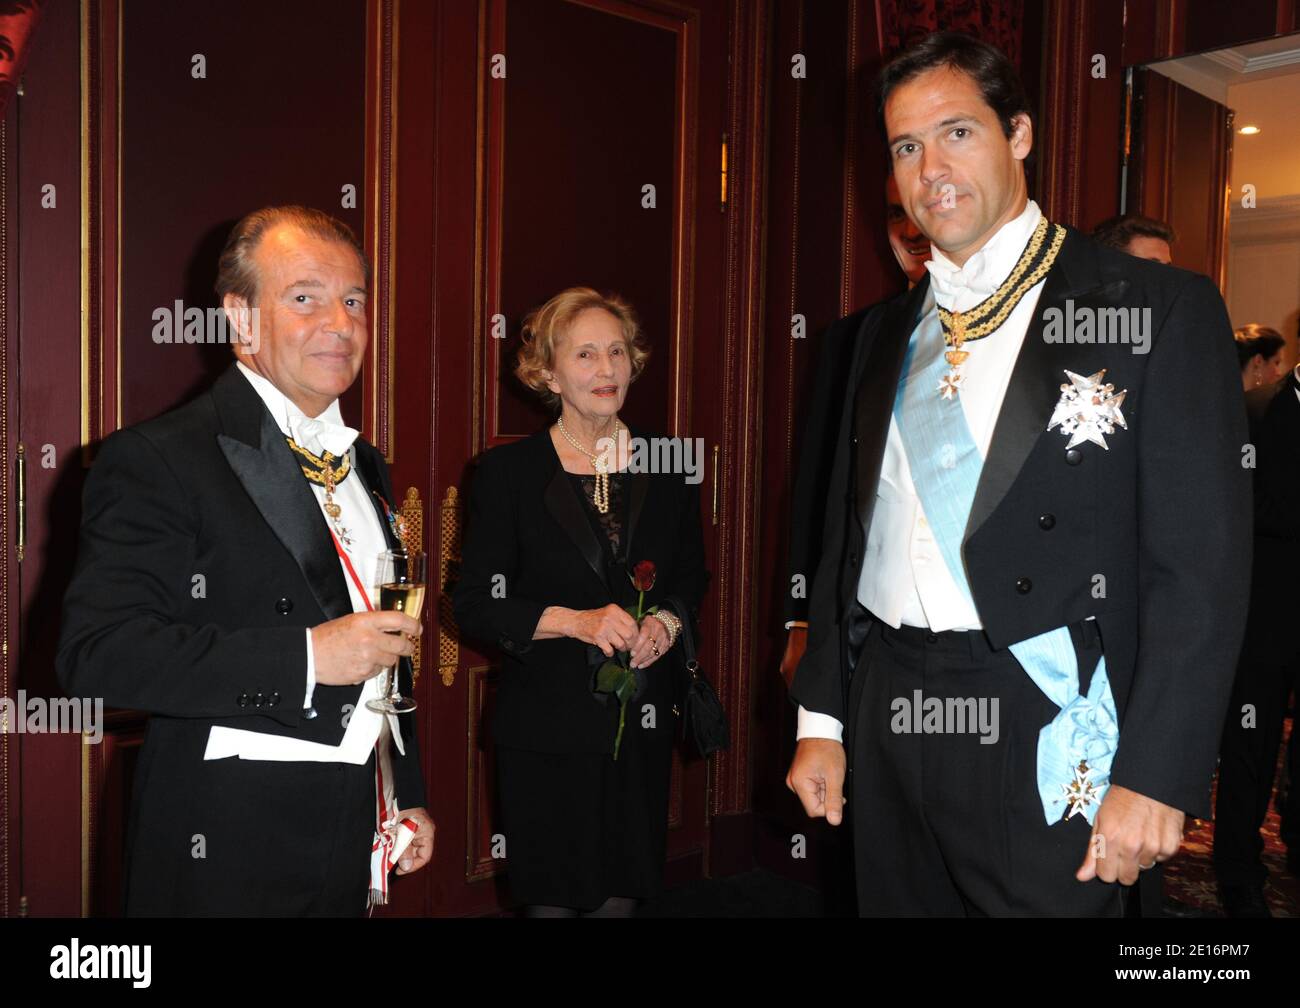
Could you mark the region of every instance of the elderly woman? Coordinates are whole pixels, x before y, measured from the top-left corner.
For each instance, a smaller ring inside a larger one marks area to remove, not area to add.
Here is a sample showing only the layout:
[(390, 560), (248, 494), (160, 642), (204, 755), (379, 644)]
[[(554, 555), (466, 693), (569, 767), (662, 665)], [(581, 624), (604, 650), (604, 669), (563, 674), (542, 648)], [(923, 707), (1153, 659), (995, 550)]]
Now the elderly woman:
[(1277, 330), (1259, 324), (1251, 323), (1236, 329), (1234, 333), (1241, 367), (1243, 386), (1245, 391), (1276, 381), (1282, 376), (1284, 368), (1282, 361), (1286, 341)]
[[(515, 374), (559, 411), (557, 421), (527, 438), (483, 453), (474, 478), (454, 611), (462, 633), (498, 646), (505, 657), (493, 721), (498, 791), (512, 893), (528, 916), (626, 916), (662, 885), (671, 751), (684, 689), (683, 622), (694, 620), (708, 581), (699, 514), (699, 488), (679, 474), (650, 474), (630, 465), (636, 440), (651, 437), (620, 422), (618, 411), (649, 356), (630, 305), (584, 287), (561, 292), (526, 318)], [(617, 699), (596, 689), (597, 670), (621, 654), (639, 685), (624, 713)], [(646, 573), (646, 560), (655, 568), (643, 605), (658, 611), (637, 621), (629, 612), (640, 600), (630, 572)]]

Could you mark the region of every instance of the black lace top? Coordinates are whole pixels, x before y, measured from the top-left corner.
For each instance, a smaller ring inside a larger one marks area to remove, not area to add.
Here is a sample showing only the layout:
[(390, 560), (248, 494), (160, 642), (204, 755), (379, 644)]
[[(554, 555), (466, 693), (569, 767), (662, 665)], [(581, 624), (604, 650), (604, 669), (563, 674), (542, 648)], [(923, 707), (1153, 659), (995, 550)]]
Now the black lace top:
[(627, 566), (625, 531), (627, 522), (628, 472), (609, 473), (609, 511), (603, 514), (595, 507), (594, 498), (596, 477), (591, 474), (576, 474), (565, 472), (586, 505), (586, 512), (598, 539), (606, 546), (606, 562), (621, 570)]

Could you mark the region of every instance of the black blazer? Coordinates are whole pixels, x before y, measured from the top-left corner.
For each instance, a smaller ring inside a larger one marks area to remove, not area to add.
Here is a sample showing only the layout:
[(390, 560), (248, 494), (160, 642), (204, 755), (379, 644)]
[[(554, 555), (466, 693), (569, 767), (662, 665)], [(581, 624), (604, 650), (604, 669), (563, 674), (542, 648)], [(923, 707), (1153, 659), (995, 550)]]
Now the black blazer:
[[(594, 647), (572, 638), (532, 639), (543, 610), (552, 604), (579, 610), (636, 603), (636, 594), (627, 578), (609, 576), (603, 547), (583, 510), (585, 506), (561, 465), (547, 427), (530, 437), (483, 452), (473, 475), (459, 578), (454, 590), (455, 615), (461, 634), (499, 648), (504, 658), (492, 727), (496, 743), (539, 752), (612, 752), (618, 717), (617, 707), (591, 692), (593, 672), (604, 656)], [(682, 602), (681, 618), (695, 620), (708, 582), (699, 512), (700, 485), (687, 483), (682, 475), (639, 473), (630, 478), (626, 556), (630, 564), (650, 559), (658, 570), (653, 590), (646, 595), (647, 608), (672, 595)], [(670, 653), (647, 669), (647, 692), (637, 703), (655, 703), (657, 731), (672, 731), (677, 720), (671, 713), (682, 663), (680, 639)], [(635, 437), (651, 436), (630, 428)]]
[[(963, 556), (974, 600), (990, 643), (998, 648), (1091, 616), (1097, 617), (1122, 730), (1111, 781), (1197, 816), (1208, 816), (1210, 782), (1245, 618), (1249, 575), (1250, 475), (1243, 465), (1246, 419), (1230, 323), (1218, 291), (1206, 277), (1105, 249), (1072, 228), (1047, 279), (1003, 401), (965, 534)], [(845, 400), (827, 506), (827, 540), (812, 592), (809, 648), (796, 675), (791, 696), (806, 708), (847, 720), (847, 615), (853, 606), (902, 358), (926, 295), (928, 277), (881, 314), (864, 319), (852, 364), (854, 396)], [(1060, 429), (1046, 430), (1068, 369), (1085, 376), (1106, 368), (1106, 381), (1129, 392), (1122, 408), (1129, 427), (1107, 436), (1108, 450), (1086, 442), (1068, 456)], [(1125, 344), (1047, 343), (1043, 338), (1045, 309), (1067, 309), (1067, 298), (1078, 308), (1150, 308), (1153, 333), (1146, 355)]]
[[(138, 838), (134, 855), (160, 863), (178, 856), (170, 823), (187, 808), (202, 806), (204, 821), (243, 823), (251, 815), (248, 796), (217, 788), (195, 795), (198, 777), (209, 780), (228, 759), (201, 766), (210, 728), (221, 725), (335, 745), (342, 740), (347, 712), (357, 703), (362, 686), (316, 686), (313, 701), (318, 717), (306, 720), (301, 709), (306, 683), (306, 628), (353, 612), (343, 574), (316, 498), (271, 414), (233, 363), (208, 393), (156, 419), (114, 433), (104, 440), (85, 484), (77, 563), (65, 597), (57, 665), (60, 684), (73, 697), (102, 697), (107, 705), (152, 713), (136, 774), (131, 833)], [(396, 797), (402, 809), (426, 804), (414, 717), (399, 717), (406, 756), (392, 749)], [(368, 442), (356, 440), (356, 475), (391, 502), (394, 498), (383, 458)], [(279, 779), (299, 764), (286, 763), (265, 771)], [(276, 829), (291, 835), (291, 822), (279, 822)], [(203, 575), (203, 592), (195, 590), (195, 575)], [(398, 545), (380, 514), (390, 545)]]
[[(822, 553), (826, 507), (826, 493), (835, 459), (836, 439), (843, 404), (849, 389), (848, 383), (856, 338), (871, 314), (882, 312), (886, 306), (882, 303), (859, 311), (832, 324), (821, 337), (811, 381), (804, 397), (805, 404), (791, 491), (787, 576), (783, 586), (783, 622), (808, 621), (811, 587)], [(802, 593), (796, 594), (795, 577), (803, 577)]]
[(1259, 625), (1259, 632), (1289, 633), (1296, 566), (1300, 561), (1300, 405), (1295, 378), (1289, 373), (1277, 382), (1246, 393), (1251, 445), (1255, 448), (1254, 471), (1254, 542), (1252, 590), (1252, 620)]
[(1300, 401), (1297, 397), (1297, 384), (1293, 374), (1289, 373), (1278, 381), (1246, 393), (1251, 444), (1255, 447), (1254, 486), (1254, 528), (1256, 536), (1295, 548), (1300, 545)]

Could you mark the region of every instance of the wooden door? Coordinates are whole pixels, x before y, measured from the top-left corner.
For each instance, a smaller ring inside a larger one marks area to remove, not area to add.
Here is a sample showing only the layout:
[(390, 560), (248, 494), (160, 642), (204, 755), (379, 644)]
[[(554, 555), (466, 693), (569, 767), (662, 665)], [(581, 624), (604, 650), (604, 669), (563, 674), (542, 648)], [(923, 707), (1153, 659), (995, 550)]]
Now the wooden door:
[(1129, 109), (1132, 123), (1129, 156), (1125, 172), (1124, 213), (1139, 213), (1171, 225), (1176, 233), (1172, 251), (1174, 265), (1208, 275), (1226, 293), (1226, 229), (1233, 114), (1229, 109), (1148, 67), (1133, 68)]
[[(708, 464), (703, 490), (705, 533), (715, 585), (726, 576), (719, 568), (714, 519), (713, 448), (720, 452), (724, 241), (721, 170), (727, 91), (726, 9), (721, 4), (555, 0), (490, 0), (476, 10), (446, 7), (438, 28), (434, 323), (436, 412), (432, 419), (441, 532), (455, 538), (470, 461), (482, 450), (532, 434), (550, 420), (511, 374), (524, 313), (567, 286), (584, 285), (620, 293), (636, 307), (652, 347), (652, 360), (629, 394), (623, 417), (652, 430), (705, 439)], [(434, 804), (444, 858), (435, 867), (434, 913), (491, 913), (504, 897), (491, 756), (484, 729), (495, 691), (498, 658), (458, 639), (445, 600), (440, 615), (439, 661), (443, 674), (433, 696)], [(705, 868), (710, 767), (678, 753), (673, 765), (669, 828), (669, 878), (698, 876)], [(717, 668), (716, 590), (706, 602), (702, 630), (706, 666)], [(443, 571), (454, 578), (456, 545), (443, 540)]]

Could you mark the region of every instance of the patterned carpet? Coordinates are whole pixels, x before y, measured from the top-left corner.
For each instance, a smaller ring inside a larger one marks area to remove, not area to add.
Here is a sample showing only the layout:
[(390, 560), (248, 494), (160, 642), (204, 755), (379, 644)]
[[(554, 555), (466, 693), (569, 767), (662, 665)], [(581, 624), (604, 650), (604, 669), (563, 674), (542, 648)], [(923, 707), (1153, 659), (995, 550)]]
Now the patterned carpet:
[[(1222, 917), (1211, 859), (1213, 843), (1213, 823), (1194, 819), (1185, 836), (1181, 854), (1165, 868), (1164, 911), (1166, 916), (1189, 917)], [(1288, 872), (1285, 864), (1286, 850), (1279, 837), (1278, 789), (1283, 779), (1283, 764), (1291, 722), (1287, 722), (1280, 754), (1273, 801), (1270, 805), (1263, 829), (1265, 844), (1263, 859), (1269, 873), (1265, 896), (1274, 915), (1280, 917), (1300, 917), (1300, 879)]]

